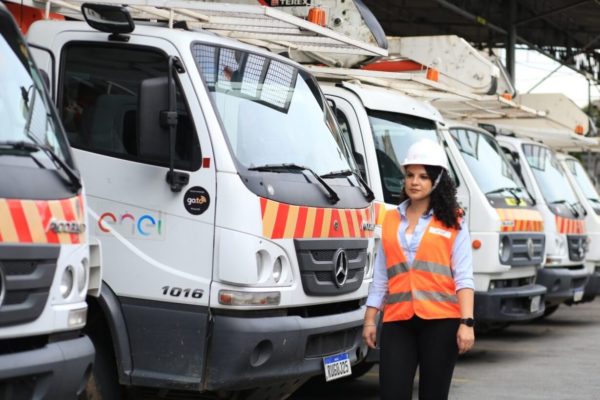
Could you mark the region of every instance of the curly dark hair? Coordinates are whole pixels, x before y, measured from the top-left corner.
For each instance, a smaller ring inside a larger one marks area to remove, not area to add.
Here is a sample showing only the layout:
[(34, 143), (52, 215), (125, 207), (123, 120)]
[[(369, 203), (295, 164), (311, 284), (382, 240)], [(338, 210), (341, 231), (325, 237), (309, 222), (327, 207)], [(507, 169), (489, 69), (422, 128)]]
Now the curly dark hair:
[[(425, 165), (425, 169), (432, 183), (435, 182), (439, 174), (443, 174), (438, 185), (431, 194), (430, 207), (433, 211), (434, 216), (444, 224), (448, 228), (460, 229), (459, 217), (461, 216), (462, 212), (456, 197), (457, 191), (454, 181), (450, 177), (447, 171), (440, 167)], [(409, 198), (403, 188), (401, 202)]]

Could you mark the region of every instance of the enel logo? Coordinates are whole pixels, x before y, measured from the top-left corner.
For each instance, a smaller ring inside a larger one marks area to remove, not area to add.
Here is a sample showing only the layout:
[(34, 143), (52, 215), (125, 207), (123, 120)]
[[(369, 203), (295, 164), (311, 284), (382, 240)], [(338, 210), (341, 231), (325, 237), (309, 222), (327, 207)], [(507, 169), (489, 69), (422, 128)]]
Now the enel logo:
[(98, 227), (102, 232), (106, 233), (110, 232), (109, 227), (116, 230), (120, 233), (136, 236), (151, 237), (162, 236), (163, 224), (160, 213), (156, 216), (145, 214), (138, 216), (131, 213), (116, 214), (109, 212), (105, 212), (100, 217), (98, 221)]

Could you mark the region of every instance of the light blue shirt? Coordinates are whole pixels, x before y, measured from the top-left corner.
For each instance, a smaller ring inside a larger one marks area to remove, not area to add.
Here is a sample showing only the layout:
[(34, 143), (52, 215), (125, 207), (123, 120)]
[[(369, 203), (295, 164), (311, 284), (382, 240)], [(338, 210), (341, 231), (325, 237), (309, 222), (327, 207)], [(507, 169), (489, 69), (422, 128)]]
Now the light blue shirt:
[[(451, 260), (451, 267), (457, 291), (466, 288), (474, 289), (474, 285), (472, 263), (472, 255), (469, 232), (463, 219), (452, 249)], [(410, 243), (407, 242), (405, 234), (408, 227), (408, 220), (406, 214), (406, 210), (410, 200), (406, 200), (397, 207), (401, 217), (401, 220), (398, 232), (398, 238), (402, 249), (407, 259), (410, 266), (413, 262), (422, 238), (428, 225), (433, 217), (433, 212), (431, 209), (428, 213), (421, 216), (414, 230)], [(374, 307), (382, 310), (384, 305), (388, 290), (388, 279), (386, 267), (386, 257), (380, 240), (377, 250), (375, 261), (373, 282), (371, 284), (367, 301), (367, 306)]]

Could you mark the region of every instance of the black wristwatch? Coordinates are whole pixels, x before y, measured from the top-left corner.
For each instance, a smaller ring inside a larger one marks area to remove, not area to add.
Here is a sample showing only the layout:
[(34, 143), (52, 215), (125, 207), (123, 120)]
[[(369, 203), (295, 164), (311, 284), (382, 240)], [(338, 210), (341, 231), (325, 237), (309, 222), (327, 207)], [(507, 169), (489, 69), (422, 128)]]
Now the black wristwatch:
[(463, 324), (464, 324), (469, 327), (473, 327), (475, 323), (475, 320), (472, 318), (462, 318), (464, 319), (460, 319), (460, 323)]

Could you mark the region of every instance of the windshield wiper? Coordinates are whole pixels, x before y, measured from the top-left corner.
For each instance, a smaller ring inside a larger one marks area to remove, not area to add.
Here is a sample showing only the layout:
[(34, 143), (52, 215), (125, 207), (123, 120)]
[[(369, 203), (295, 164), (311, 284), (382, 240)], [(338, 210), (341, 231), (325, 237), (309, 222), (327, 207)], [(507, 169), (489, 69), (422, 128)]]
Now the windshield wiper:
[(579, 217), (580, 214), (576, 209), (573, 204), (569, 203), (567, 200), (561, 199), (563, 200), (556, 200), (549, 203), (549, 204), (553, 205), (560, 204), (567, 206), (571, 212), (576, 216), (574, 217)]
[(22, 141), (4, 141), (0, 143), (0, 148), (7, 148), (11, 150), (15, 150), (21, 153), (20, 155), (26, 155), (30, 157), (41, 169), (47, 169), (37, 158), (32, 156), (32, 153), (36, 152), (40, 149), (28, 142)]
[(373, 201), (375, 197), (373, 192), (367, 184), (358, 173), (349, 169), (344, 170), (335, 171), (319, 176), (324, 179), (342, 177), (346, 177), (351, 184), (353, 185), (349, 178), (350, 176), (354, 176), (362, 187), (364, 191), (363, 194), (368, 202)]
[(565, 200), (556, 200), (549, 203), (550, 204), (564, 204), (568, 202)]
[[(8, 146), (16, 150), (24, 151), (30, 153), (34, 153), (40, 150), (46, 153), (54, 163), (58, 165), (65, 173), (68, 177), (74, 190), (77, 191), (82, 187), (81, 181), (78, 175), (72, 170), (70, 166), (59, 157), (52, 149), (37, 142), (33, 136), (29, 135), (28, 137), (35, 141), (31, 142), (23, 141), (8, 141), (0, 143), (0, 146)], [(33, 157), (36, 162), (41, 168), (45, 168), (40, 162)]]
[(507, 192), (510, 193), (517, 203), (518, 205), (522, 199), (523, 198), (519, 197), (516, 193), (516, 190), (521, 190), (520, 188), (512, 187), (502, 187), (495, 190), (490, 191), (485, 193), (485, 195), (498, 194), (503, 192)]
[(508, 191), (509, 192), (514, 189), (516, 189), (517, 188), (509, 187), (503, 187), (490, 191), (486, 192), (485, 195), (496, 194), (497, 194)]
[(339, 202), (339, 197), (337, 194), (318, 174), (308, 167), (303, 166), (291, 163), (284, 163), (280, 164), (266, 164), (261, 166), (251, 167), (247, 169), (252, 171), (275, 172), (291, 172), (302, 173), (306, 178), (306, 175), (304, 175), (304, 171), (308, 171), (317, 181), (324, 188), (327, 193), (327, 197), (332, 204)]
[(579, 218), (580, 212), (579, 210), (582, 210), (584, 216), (587, 216), (587, 212), (581, 203), (582, 202), (577, 201), (573, 203), (569, 203), (569, 204), (577, 218), (578, 216)]

